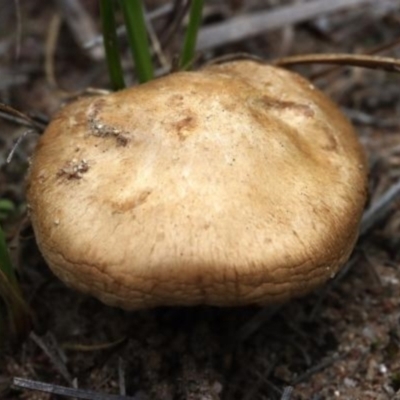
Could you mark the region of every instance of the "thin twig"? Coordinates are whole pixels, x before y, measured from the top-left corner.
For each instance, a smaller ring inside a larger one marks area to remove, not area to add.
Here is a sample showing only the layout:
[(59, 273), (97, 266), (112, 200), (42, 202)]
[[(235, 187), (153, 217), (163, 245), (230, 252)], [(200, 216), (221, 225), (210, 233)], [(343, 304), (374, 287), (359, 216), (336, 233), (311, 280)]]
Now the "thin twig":
[(238, 52), (234, 53), (231, 53), (212, 58), (212, 59), (202, 65), (201, 68), (205, 68), (209, 66), (217, 64), (221, 64), (227, 62), (242, 60), (249, 60), (263, 64), (269, 64), (268, 60), (265, 59), (261, 57), (250, 53), (244, 52)]
[[(167, 58), (163, 51), (160, 41), (154, 28), (151, 20), (147, 18), (146, 19), (146, 24), (147, 30), (149, 37), (153, 50), (159, 61), (161, 66), (166, 69), (169, 70), (171, 67), (171, 63)], [(145, 12), (147, 16), (147, 12), (145, 8)]]
[(85, 50), (91, 59), (95, 61), (103, 60), (105, 56), (103, 47), (88, 48), (84, 45), (98, 36), (98, 32), (95, 24), (91, 16), (83, 6), (81, 1), (77, 0), (56, 0), (57, 3), (76, 41), (81, 48)]
[[(364, 5), (372, 5), (376, 4), (376, 0), (309, 0), (311, 1), (297, 3), (269, 10), (259, 11), (236, 17), (220, 23), (209, 26), (203, 27), (199, 33), (197, 45), (197, 50), (205, 50), (232, 43), (251, 37), (258, 35), (263, 32), (280, 29), (285, 26), (304, 22), (318, 17), (319, 16), (350, 9)], [(397, 4), (398, 0), (385, 0), (390, 3)], [(380, 3), (384, 3), (384, 0), (380, 0)]]
[(62, 355), (61, 357), (62, 352), (58, 345), (54, 336), (48, 336), (43, 339), (35, 334), (34, 332), (30, 332), (30, 337), (40, 348), (44, 352), (51, 362), (55, 368), (66, 381), (72, 386), (73, 381), (72, 377), (69, 372), (66, 366), (65, 361)]
[(52, 16), (49, 24), (48, 31), (45, 44), (45, 70), (47, 82), (51, 88), (60, 89), (56, 79), (54, 63), (55, 53), (59, 36), (62, 21), (60, 15), (57, 13)]
[(22, 22), (21, 11), (20, 0), (14, 0), (16, 19), (16, 37), (15, 58), (16, 63), (19, 59), (21, 51), (22, 33)]
[(245, 341), (247, 339), (260, 328), (260, 326), (273, 317), (282, 307), (282, 305), (277, 305), (275, 306), (271, 306), (263, 308), (262, 310), (258, 312), (248, 321), (239, 329), (235, 336), (235, 344)]
[(43, 124), (35, 120), (27, 115), (8, 105), (0, 102), (0, 117), (4, 118), (23, 125), (27, 126), (36, 131), (40, 132), (46, 127)]
[(37, 381), (16, 377), (12, 378), (12, 387), (20, 389), (26, 389), (48, 393), (55, 394), (61, 396), (87, 400), (138, 400), (138, 398), (136, 397), (125, 396), (106, 394), (89, 390), (78, 389), (55, 385)]
[(293, 388), (292, 386), (288, 386), (286, 387), (285, 387), (280, 400), (290, 400), (293, 392)]
[(316, 373), (319, 372), (333, 364), (345, 356), (336, 354), (331, 357), (310, 368), (302, 374), (300, 375), (291, 382), (291, 385), (295, 386), (297, 384), (307, 379)]
[[(374, 55), (379, 54), (386, 51), (394, 48), (400, 45), (400, 38), (396, 38), (396, 39), (382, 45), (373, 48), (368, 50), (365, 54)], [(338, 65), (340, 66), (336, 65), (327, 68), (321, 71), (314, 73), (310, 76), (309, 75), (309, 79), (313, 81), (322, 78), (340, 71), (344, 66)]]
[(365, 212), (361, 222), (360, 235), (364, 235), (368, 233), (378, 222), (385, 218), (390, 210), (391, 206), (395, 200), (400, 200), (400, 179), (386, 191), (376, 202), (372, 204), (370, 208)]
[(400, 72), (400, 60), (389, 57), (383, 57), (375, 55), (349, 54), (305, 54), (307, 55), (290, 56), (274, 60), (273, 64), (278, 66), (285, 67), (293, 65), (306, 64), (332, 64), (375, 69), (380, 69), (392, 72)]
[(126, 396), (126, 382), (125, 375), (126, 377), (125, 370), (125, 361), (122, 357), (118, 357), (118, 375), (119, 389), (120, 395)]
[(29, 130), (25, 130), (22, 135), (19, 136), (17, 140), (13, 146), (6, 159), (6, 164), (9, 164), (12, 160), (13, 156), (23, 140), (24, 140), (27, 135), (34, 132), (35, 131)]
[(173, 17), (168, 23), (166, 27), (161, 30), (162, 34), (160, 40), (162, 47), (166, 47), (169, 42), (180, 26), (190, 6), (190, 2), (186, 0), (175, 0), (173, 9), (171, 13)]

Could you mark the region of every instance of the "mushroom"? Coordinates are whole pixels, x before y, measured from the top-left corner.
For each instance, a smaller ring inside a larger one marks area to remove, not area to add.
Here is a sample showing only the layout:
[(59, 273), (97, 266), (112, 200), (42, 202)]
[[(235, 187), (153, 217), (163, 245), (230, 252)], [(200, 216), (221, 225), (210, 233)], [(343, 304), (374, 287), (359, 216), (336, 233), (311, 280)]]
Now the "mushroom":
[(97, 297), (105, 303), (127, 309), (135, 309), (165, 305), (189, 305), (204, 304), (222, 306), (278, 303), (306, 294), (332, 277), (349, 257), (355, 243), (366, 197), (367, 165), (363, 150), (351, 125), (334, 104), (308, 81), (293, 72), (251, 61), (236, 61), (212, 66), (196, 72), (178, 72), (136, 87), (107, 95), (83, 98), (63, 108), (53, 120), (41, 138), (33, 155), (28, 178), (27, 196), (31, 219), (39, 247), (50, 268), (69, 286)]

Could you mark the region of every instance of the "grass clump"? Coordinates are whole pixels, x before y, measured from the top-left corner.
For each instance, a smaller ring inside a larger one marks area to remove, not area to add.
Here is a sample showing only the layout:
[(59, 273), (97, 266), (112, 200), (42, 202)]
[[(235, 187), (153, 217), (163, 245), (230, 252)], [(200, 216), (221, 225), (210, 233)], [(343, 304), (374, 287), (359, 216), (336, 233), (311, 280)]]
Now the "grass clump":
[[(124, 89), (125, 85), (120, 54), (118, 47), (117, 29), (115, 19), (116, 4), (120, 4), (119, 5), (123, 15), (130, 49), (135, 63), (135, 67), (138, 79), (140, 83), (144, 83), (154, 78), (154, 68), (152, 62), (152, 58), (142, 1), (136, 0), (121, 0), (117, 3), (113, 0), (99, 0), (105, 50), (108, 69), (112, 86), (114, 90)], [(193, 63), (195, 52), (198, 31), (201, 23), (204, 0), (192, 0), (191, 2), (188, 25), (185, 36), (183, 47), (179, 59), (179, 69), (184, 70), (189, 69)]]

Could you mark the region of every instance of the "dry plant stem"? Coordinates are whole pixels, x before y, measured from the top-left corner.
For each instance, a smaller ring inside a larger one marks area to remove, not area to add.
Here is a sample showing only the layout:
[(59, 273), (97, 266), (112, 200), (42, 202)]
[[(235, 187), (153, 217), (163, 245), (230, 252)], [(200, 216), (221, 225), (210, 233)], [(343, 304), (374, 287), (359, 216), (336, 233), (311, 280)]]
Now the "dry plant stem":
[(290, 400), (293, 392), (293, 387), (291, 386), (286, 386), (284, 390), (281, 397), (281, 400)]
[(8, 105), (0, 102), (0, 116), (4, 116), (4, 118), (21, 124), (31, 128), (36, 131), (41, 132), (45, 127), (44, 125), (36, 121), (27, 115)]
[[(243, 400), (251, 400), (255, 398), (262, 388), (267, 382), (269, 387), (271, 383), (269, 379), (274, 370), (279, 363), (282, 356), (278, 356), (277, 358), (272, 361), (268, 366), (267, 365), (265, 369), (261, 374), (260, 372), (256, 373), (256, 380), (253, 386), (249, 390), (244, 393)], [(282, 392), (278, 390), (278, 394), (281, 396)], [(227, 396), (227, 398), (232, 398), (232, 396)], [(274, 387), (274, 391), (276, 392), (276, 387)]]
[(75, 97), (79, 96), (87, 92), (90, 92), (90, 88), (83, 90), (85, 91), (79, 90), (71, 92), (67, 90), (65, 90), (58, 84), (55, 71), (55, 65), (54, 61), (55, 57), (55, 53), (57, 48), (57, 44), (61, 27), (62, 20), (59, 14), (54, 14), (50, 22), (47, 36), (46, 40), (45, 51), (45, 66), (46, 78), (49, 85), (57, 91), (59, 96), (64, 99), (71, 99)]
[[(3, 120), (9, 121), (22, 126), (26, 126), (27, 127), (32, 128), (32, 125), (24, 119), (20, 118), (6, 112), (4, 112), (0, 111), (0, 119), (5, 119)], [(43, 124), (41, 131), (44, 130), (47, 125)]]
[(328, 367), (333, 364), (340, 359), (343, 358), (343, 354), (342, 356), (336, 354), (331, 357), (322, 361), (322, 362), (315, 366), (310, 368), (291, 382), (292, 385), (295, 385), (307, 379), (316, 373)]
[(118, 358), (118, 377), (119, 389), (120, 395), (126, 396), (126, 378), (125, 380), (126, 375), (125, 366), (125, 362), (123, 358), (119, 357)]
[(394, 58), (371, 55), (335, 54), (306, 54), (308, 55), (291, 56), (278, 59), (273, 61), (272, 64), (277, 66), (284, 67), (301, 64), (334, 64), (357, 67), (361, 67), (373, 69), (380, 69), (392, 72), (400, 72), (400, 60)]
[(82, 2), (78, 0), (56, 0), (57, 3), (71, 31), (77, 42), (82, 49), (85, 49), (90, 58), (95, 61), (103, 60), (105, 56), (103, 47), (99, 47), (87, 49), (84, 44), (98, 36), (98, 32), (94, 23), (90, 15), (82, 5)]
[(46, 78), (48, 83), (51, 88), (59, 89), (55, 76), (54, 59), (58, 39), (62, 20), (58, 13), (54, 14), (50, 21), (48, 32), (46, 40), (45, 51), (45, 66)]
[(190, 4), (189, 1), (183, 0), (176, 0), (174, 3), (174, 8), (171, 13), (172, 17), (165, 27), (165, 28), (161, 30), (162, 34), (160, 38), (161, 46), (166, 47), (175, 33), (176, 33), (180, 26), (188, 10)]
[(15, 11), (16, 17), (16, 27), (17, 25), (16, 32), (16, 38), (15, 57), (15, 61), (19, 61), (18, 60), (20, 56), (21, 45), (22, 35), (22, 24), (21, 11), (20, 0), (14, 0)]
[(373, 226), (374, 226), (387, 215), (393, 202), (400, 199), (400, 179), (384, 193), (365, 213), (362, 220), (361, 224), (360, 235), (364, 235), (368, 233)]
[[(397, 38), (397, 39), (384, 44), (373, 48), (366, 52), (366, 54), (371, 55), (375, 55), (393, 49), (398, 46), (400, 45), (400, 38)], [(332, 66), (322, 71), (318, 72), (315, 73), (310, 76), (309, 75), (309, 79), (313, 81), (325, 77), (341, 70), (342, 66)]]
[(21, 143), (29, 133), (33, 133), (34, 132), (30, 130), (26, 130), (22, 135), (20, 135), (12, 148), (7, 157), (6, 162), (8, 164), (11, 162), (14, 155), (16, 151)]
[(138, 400), (138, 397), (125, 396), (106, 394), (89, 390), (78, 389), (55, 385), (37, 381), (16, 377), (12, 378), (12, 387), (18, 389), (25, 389), (48, 393), (53, 394), (60, 396), (78, 399), (91, 400)]
[(274, 397), (283, 395), (282, 394), (282, 390), (269, 379), (270, 372), (268, 375), (267, 375), (260, 371), (256, 369), (254, 373), (255, 376), (260, 379), (260, 383), (261, 383), (268, 388), (268, 392), (271, 396), (273, 392), (274, 393)]
[(68, 384), (72, 385), (73, 381), (72, 377), (67, 368), (63, 355), (62, 351), (59, 347), (57, 341), (53, 335), (48, 335), (43, 339), (35, 334), (34, 332), (30, 332), (30, 339), (44, 352), (51, 362), (55, 368), (65, 380)]
[[(163, 51), (162, 46), (156, 32), (154, 28), (151, 20), (147, 18), (146, 21), (146, 25), (149, 37), (153, 50), (157, 57), (163, 69), (170, 70), (171, 66), (171, 63), (167, 58)], [(145, 12), (146, 16), (148, 14), (145, 8)]]
[(265, 307), (260, 311), (256, 313), (253, 317), (242, 326), (235, 335), (234, 342), (236, 344), (240, 343), (246, 340), (254, 333), (259, 329), (262, 324), (269, 320), (281, 310), (282, 305), (274, 305), (276, 306)]
[(237, 53), (232, 53), (212, 58), (211, 60), (203, 64), (201, 68), (203, 68), (207, 67), (211, 65), (219, 64), (232, 61), (241, 60), (250, 60), (261, 63), (268, 63), (266, 62), (268, 61), (263, 58), (250, 53), (244, 52), (235, 52)]
[[(204, 27), (199, 33), (197, 45), (197, 50), (205, 50), (228, 44), (252, 37), (264, 32), (281, 28), (288, 25), (304, 22), (320, 16), (369, 4), (373, 5), (377, 0), (314, 0), (306, 2), (302, 2), (287, 6), (278, 7), (272, 10), (259, 11), (254, 13), (243, 15), (208, 27)], [(388, 2), (395, 4), (397, 0), (386, 0)], [(386, 1), (380, 0), (381, 4)]]
[(111, 349), (118, 346), (127, 340), (127, 337), (123, 337), (111, 342), (102, 343), (98, 344), (88, 345), (76, 343), (64, 343), (62, 344), (62, 348), (66, 350), (82, 352), (98, 352), (96, 351)]

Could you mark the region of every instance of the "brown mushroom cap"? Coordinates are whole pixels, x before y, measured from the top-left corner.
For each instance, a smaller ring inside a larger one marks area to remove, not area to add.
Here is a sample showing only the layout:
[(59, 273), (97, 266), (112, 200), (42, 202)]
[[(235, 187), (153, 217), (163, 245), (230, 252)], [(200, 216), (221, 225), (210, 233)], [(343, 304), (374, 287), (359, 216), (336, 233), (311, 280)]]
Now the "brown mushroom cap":
[(105, 96), (84, 98), (62, 109), (41, 137), (32, 160), (28, 182), (28, 201), (33, 225), (39, 246), (51, 269), (68, 285), (93, 295), (108, 304), (130, 309), (166, 305), (206, 304), (224, 306), (281, 302), (305, 294), (335, 275), (340, 266), (347, 260), (355, 242), (366, 196), (366, 161), (362, 149), (350, 124), (333, 103), (307, 81), (296, 74), (285, 70), (249, 61), (238, 61), (210, 67), (197, 72), (179, 72), (136, 87)]

